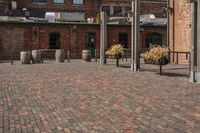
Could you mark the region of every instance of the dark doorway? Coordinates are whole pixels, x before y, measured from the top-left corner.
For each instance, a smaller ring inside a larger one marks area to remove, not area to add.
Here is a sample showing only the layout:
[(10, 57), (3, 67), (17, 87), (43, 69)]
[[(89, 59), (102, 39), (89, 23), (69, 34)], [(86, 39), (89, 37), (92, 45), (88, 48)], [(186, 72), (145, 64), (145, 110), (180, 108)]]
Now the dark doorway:
[(96, 33), (92, 32), (88, 32), (90, 33), (86, 33), (86, 48), (87, 50), (91, 50), (92, 53), (92, 57), (96, 56), (95, 55), (96, 41)]
[(146, 48), (150, 48), (153, 44), (154, 45), (162, 46), (162, 34), (155, 32), (149, 32), (151, 33), (147, 33), (146, 36)]
[(60, 33), (56, 32), (51, 32), (53, 33), (49, 33), (49, 49), (60, 49)]
[(123, 45), (125, 47), (123, 48), (128, 48), (128, 33), (119, 33), (119, 44)]

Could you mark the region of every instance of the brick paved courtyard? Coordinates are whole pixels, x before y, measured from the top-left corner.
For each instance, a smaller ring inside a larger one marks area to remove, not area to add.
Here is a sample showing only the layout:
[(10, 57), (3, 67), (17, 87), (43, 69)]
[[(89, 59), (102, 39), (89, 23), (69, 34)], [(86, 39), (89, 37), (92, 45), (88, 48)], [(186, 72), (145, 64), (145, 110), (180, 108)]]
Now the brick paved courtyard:
[(101, 68), (98, 63), (93, 62), (89, 63), (84, 63), (79, 60), (73, 60), (69, 63), (57, 64), (51, 61), (46, 62), (38, 65), (22, 65), (17, 61), (13, 67), (8, 63), (0, 63), (0, 133), (77, 133), (200, 133), (200, 85), (190, 83), (187, 78), (188, 70), (186, 65), (170, 65), (164, 67), (164, 75), (160, 76), (156, 73), (158, 66), (146, 65), (142, 64), (140, 73), (130, 72), (128, 65), (124, 64), (123, 67), (116, 68), (113, 62), (109, 62), (110, 65)]

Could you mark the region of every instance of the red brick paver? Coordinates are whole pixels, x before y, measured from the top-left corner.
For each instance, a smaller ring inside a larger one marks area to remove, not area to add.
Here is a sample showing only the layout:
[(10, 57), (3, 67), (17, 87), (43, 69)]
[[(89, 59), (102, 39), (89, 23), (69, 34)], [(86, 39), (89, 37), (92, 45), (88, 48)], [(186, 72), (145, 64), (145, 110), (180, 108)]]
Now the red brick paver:
[[(113, 65), (109, 65), (101, 68), (97, 62), (86, 63), (79, 61), (73, 60), (69, 63), (57, 64), (53, 62), (46, 62), (45, 64), (23, 65), (18, 63), (13, 66), (9, 64), (0, 64), (0, 133), (89, 133), (200, 133), (200, 85), (189, 83), (188, 79), (183, 76), (188, 73), (184, 66), (176, 66), (176, 69), (171, 65), (164, 67), (164, 76), (160, 76), (154, 72), (157, 71), (157, 66), (146, 65), (142, 65), (142, 69), (140, 73), (130, 72), (130, 68), (124, 67), (117, 68)], [(175, 76), (174, 72), (181, 72)], [(145, 70), (153, 70), (152, 72)], [(181, 74), (184, 70), (186, 71)]]

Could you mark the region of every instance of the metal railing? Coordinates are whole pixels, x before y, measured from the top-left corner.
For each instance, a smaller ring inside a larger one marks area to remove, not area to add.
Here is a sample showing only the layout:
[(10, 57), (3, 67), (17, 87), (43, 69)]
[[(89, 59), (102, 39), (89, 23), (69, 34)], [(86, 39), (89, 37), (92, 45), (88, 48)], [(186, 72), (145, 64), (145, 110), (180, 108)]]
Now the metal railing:
[[(51, 59), (55, 60), (55, 55), (56, 49), (40, 49), (41, 53), (42, 60), (48, 59), (52, 60)], [(65, 60), (66, 58), (69, 63), (71, 59), (71, 57), (70, 50), (66, 50), (65, 53)]]
[[(170, 61), (172, 55), (172, 62), (176, 63), (174, 64), (179, 64), (179, 55), (185, 55), (185, 59), (188, 60), (189, 66), (189, 75), (190, 77), (191, 65), (191, 52), (185, 52), (175, 51), (171, 51), (167, 54), (170, 54), (168, 55), (169, 61), (171, 64), (171, 59)], [(176, 57), (176, 62), (175, 60)]]
[[(190, 64), (190, 54), (192, 53), (188, 52), (176, 51), (169, 51), (168, 54), (168, 58), (170, 63), (173, 62), (177, 64), (179, 64), (179, 61), (180, 55), (185, 55), (185, 59), (189, 61)], [(140, 54), (146, 52), (150, 50), (149, 48), (141, 48), (143, 49), (139, 49)], [(172, 58), (172, 62), (171, 60)]]
[[(122, 56), (122, 60), (124, 60), (124, 58), (125, 58), (127, 62), (128, 58), (132, 57), (131, 56), (131, 49), (126, 49), (125, 48), (124, 53)], [(97, 61), (100, 56), (100, 49), (95, 49), (95, 62), (97, 62)], [(105, 49), (105, 51), (106, 51), (106, 50)]]
[[(176, 51), (171, 51), (169, 52), (169, 56), (170, 58), (168, 59), (171, 59), (171, 55), (172, 57), (172, 62), (175, 62), (177, 64), (179, 64), (179, 55), (185, 55), (185, 58), (187, 61), (188, 59), (190, 64), (190, 54), (192, 53), (188, 52), (184, 52)], [(176, 61), (175, 60), (176, 57)], [(171, 61), (170, 61), (170, 62), (171, 62)]]

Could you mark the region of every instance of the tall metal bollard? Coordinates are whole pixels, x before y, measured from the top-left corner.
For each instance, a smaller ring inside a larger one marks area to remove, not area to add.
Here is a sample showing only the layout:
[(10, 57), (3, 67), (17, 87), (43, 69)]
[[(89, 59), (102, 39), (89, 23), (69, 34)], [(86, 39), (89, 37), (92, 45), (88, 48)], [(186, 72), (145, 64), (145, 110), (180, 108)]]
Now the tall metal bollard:
[(95, 62), (97, 62), (97, 49), (95, 49)]
[(70, 61), (70, 50), (67, 50), (67, 57), (69, 63)]

